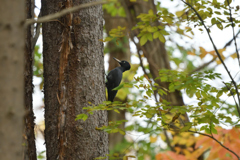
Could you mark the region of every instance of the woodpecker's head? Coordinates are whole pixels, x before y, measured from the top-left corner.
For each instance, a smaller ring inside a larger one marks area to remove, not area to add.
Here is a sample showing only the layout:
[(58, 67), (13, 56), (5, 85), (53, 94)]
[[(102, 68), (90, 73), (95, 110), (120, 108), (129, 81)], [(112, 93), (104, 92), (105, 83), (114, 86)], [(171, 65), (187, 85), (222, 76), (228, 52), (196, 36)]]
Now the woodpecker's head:
[(131, 66), (130, 66), (129, 62), (123, 60), (121, 61), (114, 57), (112, 58), (117, 61), (121, 66), (124, 70), (124, 71), (129, 70), (130, 70)]

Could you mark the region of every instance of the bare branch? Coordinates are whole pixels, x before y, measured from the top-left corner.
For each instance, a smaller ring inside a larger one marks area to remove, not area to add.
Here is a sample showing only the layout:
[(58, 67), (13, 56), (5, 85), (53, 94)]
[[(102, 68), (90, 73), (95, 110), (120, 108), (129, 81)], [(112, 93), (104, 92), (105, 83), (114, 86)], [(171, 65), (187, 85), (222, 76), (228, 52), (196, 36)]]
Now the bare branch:
[(36, 19), (27, 19), (25, 22), (25, 26), (27, 26), (34, 23), (40, 23), (47, 22), (54, 19), (58, 18), (72, 12), (74, 12), (81, 9), (86, 8), (97, 5), (101, 5), (104, 4), (109, 3), (112, 1), (107, 1), (103, 0), (105, 1), (100, 1), (94, 2), (83, 4), (76, 6), (75, 6), (71, 8), (63, 9), (62, 11), (44, 16), (40, 18)]

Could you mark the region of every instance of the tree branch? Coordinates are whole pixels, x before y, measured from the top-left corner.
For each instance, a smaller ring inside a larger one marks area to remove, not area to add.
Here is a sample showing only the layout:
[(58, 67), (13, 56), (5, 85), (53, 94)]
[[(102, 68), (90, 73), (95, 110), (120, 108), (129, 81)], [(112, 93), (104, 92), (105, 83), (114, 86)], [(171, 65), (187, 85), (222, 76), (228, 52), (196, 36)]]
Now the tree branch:
[(99, 1), (95, 2), (87, 3), (72, 7), (72, 8), (63, 9), (62, 11), (55, 13), (47, 15), (37, 19), (27, 19), (25, 22), (25, 26), (27, 26), (34, 23), (40, 23), (47, 22), (54, 19), (58, 18), (72, 12), (74, 12), (81, 9), (86, 8), (97, 5), (101, 5), (104, 4), (109, 3), (112, 1), (107, 1), (103, 0), (105, 1)]
[(230, 86), (230, 87), (224, 82), (223, 82), (228, 90), (230, 91), (230, 93), (232, 96), (237, 107), (237, 110), (240, 118), (240, 112), (239, 107), (234, 96), (233, 92), (231, 91), (231, 87), (230, 89), (231, 85)]
[(208, 62), (205, 63), (197, 68), (196, 68), (189, 73), (189, 75), (190, 75), (201, 70), (209, 65), (216, 60), (217, 57), (214, 57), (213, 59)]
[(195, 131), (188, 130), (188, 132), (196, 133), (201, 135), (206, 136), (212, 139), (222, 146), (224, 148), (235, 155), (238, 159), (239, 160), (240, 160), (240, 157), (233, 151), (227, 147), (225, 146), (219, 141), (214, 137), (210, 135), (203, 133)]
[(234, 39), (236, 37), (240, 34), (240, 30), (239, 30), (235, 37), (232, 39), (228, 42), (225, 44), (224, 48), (226, 48), (226, 47), (231, 45), (231, 44)]
[[(197, 68), (196, 68), (189, 73), (189, 75), (190, 75), (201, 70), (209, 65), (216, 60), (217, 57), (214, 57), (213, 59), (208, 62), (205, 63)], [(234, 39), (234, 38), (230, 40), (224, 45), (225, 46), (222, 48), (226, 48), (226, 47), (231, 45), (231, 44)], [(239, 30), (235, 37), (236, 37), (240, 34), (240, 30)], [(226, 59), (230, 57), (229, 55)]]
[(201, 22), (207, 32), (209, 38), (212, 44), (214, 49), (217, 54), (218, 57), (223, 65), (229, 76), (235, 88), (237, 95), (238, 100), (238, 104), (240, 104), (240, 99), (239, 95), (238, 88), (235, 81), (234, 80), (227, 67), (220, 54), (218, 51), (216, 46), (215, 43), (214, 43), (209, 31), (205, 24), (203, 20), (194, 7), (188, 3), (183, 0), (181, 0), (181, 1), (192, 9), (195, 13)]

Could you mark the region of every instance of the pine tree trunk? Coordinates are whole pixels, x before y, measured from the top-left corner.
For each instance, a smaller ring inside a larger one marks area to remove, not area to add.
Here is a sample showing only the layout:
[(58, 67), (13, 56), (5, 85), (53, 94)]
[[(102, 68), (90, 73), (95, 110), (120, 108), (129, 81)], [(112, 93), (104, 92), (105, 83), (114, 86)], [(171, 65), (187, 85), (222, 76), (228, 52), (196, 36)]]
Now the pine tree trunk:
[(0, 159), (5, 160), (15, 160), (22, 159), (22, 138), (23, 128), (24, 106), (24, 44), (24, 31), (25, 9), (25, 0), (19, 0), (17, 1), (1, 1), (0, 10)]
[[(44, 79), (45, 109), (45, 136), (48, 159), (75, 159), (82, 160), (93, 159), (100, 156), (105, 156), (108, 152), (108, 135), (104, 132), (94, 129), (100, 127), (107, 124), (107, 111), (99, 111), (93, 113), (85, 122), (81, 120), (75, 121), (76, 115), (87, 112), (83, 108), (92, 104), (97, 105), (105, 100), (105, 87), (104, 72), (103, 49), (103, 44), (98, 40), (102, 38), (103, 30), (102, 7), (98, 5), (78, 11), (73, 14), (69, 14), (59, 19), (55, 22), (43, 23), (43, 35)], [(62, 9), (81, 4), (80, 0), (72, 2), (68, 0), (63, 3), (59, 0), (42, 0), (42, 10), (44, 15), (60, 11)], [(86, 0), (81, 3), (87, 3), (91, 1)]]

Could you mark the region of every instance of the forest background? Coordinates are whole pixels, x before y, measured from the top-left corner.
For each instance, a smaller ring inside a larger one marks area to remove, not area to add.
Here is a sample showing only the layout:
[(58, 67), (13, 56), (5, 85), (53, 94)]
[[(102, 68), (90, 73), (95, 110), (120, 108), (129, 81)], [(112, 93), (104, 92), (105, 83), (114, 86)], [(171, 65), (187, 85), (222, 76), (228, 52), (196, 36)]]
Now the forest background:
[[(101, 98), (96, 104), (88, 100), (74, 118), (75, 123), (86, 123), (94, 113), (108, 110), (108, 125), (94, 126), (95, 131), (109, 133), (109, 154), (92, 155), (94, 158), (107, 159), (151, 159), (240, 159), (238, 147), (240, 142), (239, 131), (239, 120), (240, 114), (239, 101), (239, 69), (240, 65), (239, 54), (239, 2), (228, 0), (216, 1), (202, 1), (198, 0), (186, 1), (167, 1), (109, 1), (103, 2), (104, 20), (104, 37), (98, 39), (99, 43), (104, 42), (104, 49), (105, 73), (119, 65), (111, 59), (114, 57), (131, 62), (131, 70), (124, 73), (123, 83), (117, 88), (119, 91), (114, 103), (110, 103)], [(33, 103), (36, 116), (43, 113), (45, 106), (41, 103), (37, 104), (35, 98), (45, 99), (41, 92), (45, 86), (43, 77), (44, 61), (41, 52), (45, 42), (44, 38), (33, 49), (34, 62), (33, 67), (34, 86)], [(48, 148), (42, 148), (36, 152), (34, 147), (29, 150), (30, 144), (26, 142), (25, 159), (45, 159), (46, 153), (48, 158), (54, 155), (62, 155), (60, 159), (68, 156), (65, 149), (61, 149), (61, 144), (53, 144), (49, 139), (47, 147), (60, 145), (56, 152)], [(35, 129), (36, 145), (44, 144), (44, 136), (45, 122), (37, 117)], [(35, 44), (43, 29), (40, 22), (36, 19), (31, 22), (25, 21), (26, 25), (32, 25), (31, 29), (33, 38), (31, 43)], [(35, 8), (35, 2), (30, 2), (32, 16), (39, 17), (44, 16), (38, 4)], [(42, 23), (62, 23), (66, 25), (67, 21), (59, 17), (52, 19), (47, 19)], [(60, 2), (62, 9), (72, 8), (71, 1)], [(84, 25), (83, 18), (73, 18), (74, 25)], [(55, 96), (56, 102), (60, 104), (61, 112), (61, 97)], [(66, 19), (77, 16), (67, 12)], [(64, 41), (58, 47), (58, 52), (62, 53), (60, 49)], [(94, 7), (94, 2), (85, 2)], [(59, 36), (65, 35), (64, 28)], [(31, 139), (25, 134), (26, 141)], [(64, 133), (59, 128), (58, 134)], [(30, 158), (33, 152), (38, 153)], [(68, 81), (63, 80), (63, 85)], [(72, 49), (70, 44), (70, 53)]]

